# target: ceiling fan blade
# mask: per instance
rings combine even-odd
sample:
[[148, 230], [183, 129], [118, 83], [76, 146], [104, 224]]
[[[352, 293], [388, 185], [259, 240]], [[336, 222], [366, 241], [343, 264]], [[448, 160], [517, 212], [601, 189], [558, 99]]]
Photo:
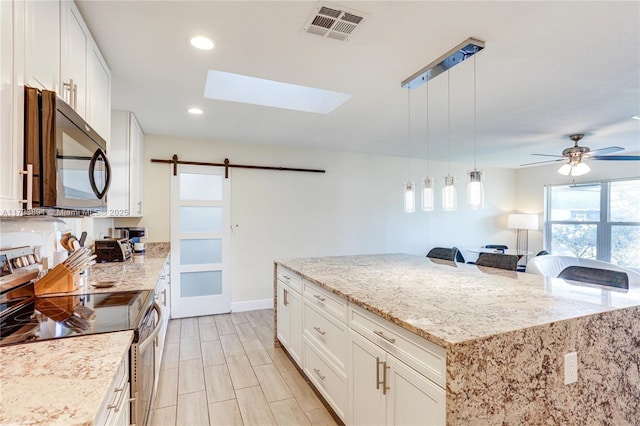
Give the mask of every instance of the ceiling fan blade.
[[621, 161], [640, 161], [640, 156], [631, 156], [615, 155], [612, 155], [608, 156], [591, 156], [588, 158], [598, 160]]
[[589, 152], [589, 156], [593, 156], [594, 152], [597, 155], [608, 154], [616, 152], [622, 151], [625, 149], [624, 148], [616, 146], [612, 146], [610, 147], [602, 148], [593, 150]]
[[532, 155], [539, 156], [556, 157], [560, 158], [564, 158], [564, 156], [558, 155], [541, 154], [530, 154]]
[[559, 158], [561, 159], [543, 161], [530, 163], [521, 164], [520, 166], [524, 166], [540, 164], [556, 162], [562, 161], [566, 161], [565, 160], [564, 158]]

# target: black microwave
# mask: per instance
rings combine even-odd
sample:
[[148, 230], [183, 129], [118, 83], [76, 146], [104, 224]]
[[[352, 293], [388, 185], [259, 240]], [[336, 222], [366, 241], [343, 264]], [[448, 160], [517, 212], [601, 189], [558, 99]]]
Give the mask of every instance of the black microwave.
[[48, 208], [78, 211], [83, 215], [106, 210], [106, 195], [111, 181], [111, 168], [106, 155], [106, 142], [76, 111], [53, 92], [25, 86], [25, 135], [24, 139], [25, 147], [24, 164], [28, 174], [24, 192], [25, 200], [32, 205], [33, 210]]

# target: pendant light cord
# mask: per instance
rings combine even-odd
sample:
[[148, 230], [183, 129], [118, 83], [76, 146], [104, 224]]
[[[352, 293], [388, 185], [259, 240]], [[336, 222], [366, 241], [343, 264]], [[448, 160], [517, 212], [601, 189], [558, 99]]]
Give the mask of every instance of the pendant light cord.
[[429, 177], [429, 123], [429, 86], [427, 83], [426, 94], [427, 101], [426, 124], [426, 177]]
[[447, 86], [448, 94], [448, 175], [450, 175], [451, 169], [451, 118], [450, 85], [450, 71], [447, 71], [448, 87]]
[[474, 171], [478, 170], [477, 169], [477, 100], [476, 85], [477, 87], [476, 80], [476, 55], [473, 56], [474, 72]]
[[408, 90], [408, 148], [409, 168], [409, 172], [408, 181], [411, 181], [411, 87], [409, 87]]

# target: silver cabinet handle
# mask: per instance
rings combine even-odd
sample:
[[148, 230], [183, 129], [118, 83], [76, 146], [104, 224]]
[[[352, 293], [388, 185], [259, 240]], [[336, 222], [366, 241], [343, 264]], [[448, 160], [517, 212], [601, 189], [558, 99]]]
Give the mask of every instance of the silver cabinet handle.
[[390, 390], [390, 386], [387, 386], [388, 373], [387, 375], [387, 373], [390, 368], [391, 367], [387, 366], [387, 362], [385, 361], [383, 364], [383, 395], [386, 395], [388, 390]]
[[28, 210], [33, 208], [33, 164], [26, 164], [26, 170], [18, 172], [22, 175], [26, 175], [26, 199], [18, 201], [21, 203], [25, 203]]
[[326, 333], [326, 331], [324, 331], [318, 327], [316, 326], [313, 327], [315, 331], [319, 333], [319, 334], [324, 336]]
[[285, 277], [286, 280], [290, 280], [291, 278], [290, 277], [286, 275], [282, 275], [284, 279]]
[[320, 295], [315, 294], [312, 296], [322, 302], [325, 302], [326, 299], [325, 298], [320, 296]]
[[163, 295], [163, 306], [166, 307], [167, 305], [167, 294], [166, 296], [167, 289], [165, 288], [162, 293]]
[[122, 392], [120, 395], [120, 397], [116, 403], [111, 405], [109, 405], [108, 404], [107, 409], [111, 410], [113, 408], [116, 413], [119, 412], [122, 401], [124, 395], [124, 391], [123, 393], [124, 388], [118, 388], [114, 390], [115, 393], [120, 392]]
[[288, 306], [288, 293], [287, 289], [283, 289], [284, 301], [283, 300], [284, 306]]
[[322, 375], [319, 369], [315, 369], [314, 367], [314, 371], [319, 378], [324, 381], [326, 377]]
[[71, 81], [73, 85], [73, 106], [74, 110], [77, 110], [77, 84], [74, 84], [72, 79]]
[[374, 330], [373, 333], [391, 343], [395, 343], [396, 338], [392, 338], [387, 336], [381, 331]]
[[376, 357], [376, 389], [379, 389], [381, 384], [383, 384], [384, 383], [380, 381], [380, 366], [384, 364], [382, 361], [380, 361], [379, 357]]

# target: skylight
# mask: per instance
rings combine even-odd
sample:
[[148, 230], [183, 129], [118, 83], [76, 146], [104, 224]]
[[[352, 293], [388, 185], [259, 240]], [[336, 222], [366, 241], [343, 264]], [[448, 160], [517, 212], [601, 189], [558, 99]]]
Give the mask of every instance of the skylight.
[[328, 114], [351, 98], [351, 94], [332, 91], [269, 80], [221, 71], [209, 70], [207, 76], [204, 94], [206, 98], [251, 104], [314, 113]]

